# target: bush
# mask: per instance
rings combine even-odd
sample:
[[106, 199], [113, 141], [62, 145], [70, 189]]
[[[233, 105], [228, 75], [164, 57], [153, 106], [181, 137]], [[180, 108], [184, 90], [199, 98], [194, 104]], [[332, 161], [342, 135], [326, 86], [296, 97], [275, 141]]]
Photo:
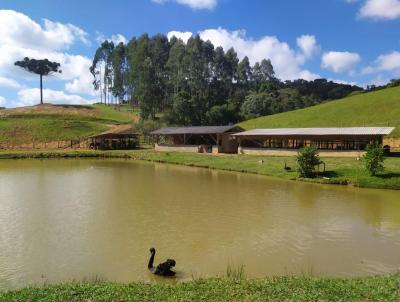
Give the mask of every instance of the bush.
[[297, 157], [298, 169], [299, 172], [301, 177], [309, 178], [313, 178], [315, 175], [315, 166], [319, 164], [320, 163], [320, 159], [317, 150], [313, 147], [305, 147], [300, 149], [299, 149]]
[[366, 149], [367, 153], [363, 156], [363, 158], [365, 165], [366, 170], [368, 171], [371, 176], [374, 176], [380, 172], [384, 172], [384, 153], [385, 153], [384, 149], [382, 145], [378, 143], [372, 143], [374, 144], [369, 144]]
[[147, 144], [151, 144], [154, 143], [153, 138], [151, 135], [151, 132], [160, 128], [163, 126], [162, 122], [161, 122], [157, 120], [141, 120], [134, 125], [134, 129], [139, 132], [142, 136], [143, 140], [143, 142]]

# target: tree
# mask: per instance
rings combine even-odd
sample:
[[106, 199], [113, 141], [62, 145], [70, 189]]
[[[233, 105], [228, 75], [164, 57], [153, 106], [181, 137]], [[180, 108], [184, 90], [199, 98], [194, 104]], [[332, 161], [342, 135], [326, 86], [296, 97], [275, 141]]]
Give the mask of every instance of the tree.
[[[199, 35], [191, 37], [186, 43], [180, 39], [159, 34], [151, 37], [146, 33], [137, 38], [133, 37], [126, 45], [122, 44], [114, 46], [112, 42], [104, 41], [97, 50], [90, 70], [94, 77], [94, 88], [103, 92], [99, 96], [106, 101], [112, 96], [120, 100], [131, 99], [132, 105], [139, 105], [142, 119], [155, 119], [157, 113], [166, 113], [161, 116], [172, 124], [197, 125], [232, 123], [248, 118], [292, 110], [318, 104], [330, 99], [343, 97], [354, 91], [363, 89], [356, 86], [338, 84], [321, 78], [313, 81], [299, 80], [283, 82], [275, 76], [274, 69], [271, 60], [265, 59], [252, 65], [247, 57], [243, 57], [240, 62], [237, 53], [233, 48], [225, 50], [221, 47], [216, 47], [209, 41], [203, 41]], [[184, 118], [183, 113], [188, 111], [189, 116]]]
[[125, 45], [121, 41], [114, 49], [112, 53], [112, 68], [114, 73], [113, 82], [112, 92], [118, 99], [118, 106], [122, 103], [127, 92], [127, 53]]
[[[110, 42], [106, 40], [101, 45], [96, 51], [95, 55], [93, 59], [92, 66], [90, 67], [90, 71], [94, 77], [93, 83], [95, 90], [100, 89], [100, 95], [102, 92], [101, 90], [103, 86], [104, 99], [104, 103], [107, 104], [107, 95], [108, 97], [108, 102], [110, 102], [110, 93], [109, 93], [113, 86], [112, 83], [114, 79], [113, 71], [112, 57], [114, 46], [113, 42]], [[103, 85], [101, 84], [103, 79]]]
[[366, 149], [367, 153], [363, 156], [363, 160], [365, 164], [365, 167], [371, 176], [375, 176], [378, 173], [384, 171], [384, 149], [381, 144], [377, 143], [375, 143], [367, 145]]
[[264, 82], [265, 82], [274, 78], [275, 74], [272, 64], [270, 60], [263, 59], [260, 64], [257, 62], [254, 66], [252, 71], [253, 79], [255, 82], [255, 84], [259, 85]]
[[298, 169], [299, 173], [301, 177], [309, 178], [313, 178], [315, 175], [315, 166], [319, 164], [320, 163], [320, 159], [317, 150], [313, 147], [305, 147], [300, 149], [299, 149], [297, 157]]
[[30, 59], [26, 56], [23, 61], [16, 61], [14, 64], [28, 71], [29, 72], [37, 74], [40, 76], [40, 104], [43, 104], [43, 84], [42, 80], [43, 76], [47, 76], [53, 73], [60, 73], [62, 72], [60, 68], [60, 63], [54, 62], [52, 62], [47, 59], [38, 60], [34, 59]]
[[241, 114], [244, 119], [249, 119], [258, 117], [271, 114], [271, 106], [274, 101], [274, 95], [267, 93], [257, 93], [253, 92], [248, 95], [245, 100], [241, 107]]
[[209, 111], [207, 113], [207, 118], [208, 124], [213, 125], [228, 125], [228, 124], [237, 122], [237, 114], [238, 110], [233, 102], [229, 102], [227, 103], [222, 105], [218, 105], [211, 107]]
[[247, 56], [245, 56], [242, 61], [238, 64], [237, 70], [238, 76], [238, 81], [243, 85], [247, 85], [250, 80], [252, 77], [252, 71], [249, 60]]

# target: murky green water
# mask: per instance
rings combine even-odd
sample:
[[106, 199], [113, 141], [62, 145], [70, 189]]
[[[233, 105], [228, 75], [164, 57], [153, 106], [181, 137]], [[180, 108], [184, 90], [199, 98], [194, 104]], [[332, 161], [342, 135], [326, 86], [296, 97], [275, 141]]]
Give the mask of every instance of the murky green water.
[[220, 275], [224, 275], [228, 265], [243, 266], [247, 277], [260, 277], [268, 275], [301, 274], [348, 276], [398, 272], [400, 268], [400, 192], [317, 185], [277, 180], [266, 177], [168, 165], [118, 160], [0, 160], [0, 288], [6, 289], [41, 283], [99, 278], [114, 281], [159, 281], [147, 272], [148, 249], [153, 246], [157, 248], [156, 263], [172, 257], [177, 261], [178, 280]]

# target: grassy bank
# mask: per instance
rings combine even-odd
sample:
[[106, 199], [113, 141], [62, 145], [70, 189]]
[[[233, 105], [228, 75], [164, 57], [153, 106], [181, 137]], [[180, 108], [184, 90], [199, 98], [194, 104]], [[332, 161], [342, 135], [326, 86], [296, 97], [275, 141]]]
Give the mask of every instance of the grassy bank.
[[279, 128], [318, 127], [349, 127], [372, 126], [391, 126], [396, 127], [395, 131], [390, 135], [394, 137], [400, 137], [400, 87], [382, 89], [375, 92], [365, 93], [307, 108], [258, 118], [246, 121], [240, 124], [244, 129], [265, 128]]
[[[118, 151], [87, 151], [0, 151], [0, 159], [23, 158], [51, 158], [58, 157], [62, 158], [77, 157], [105, 157], [126, 158], [191, 166], [232, 171], [251, 173], [277, 177], [292, 180], [298, 180], [330, 184], [354, 185], [360, 187], [391, 189], [400, 189], [400, 158], [387, 158], [385, 162], [385, 172], [375, 177], [369, 176], [363, 167], [363, 163], [352, 158], [323, 158], [326, 164], [326, 169], [325, 178], [305, 179], [299, 179], [296, 169], [296, 159], [292, 157], [273, 157], [257, 156], [235, 155], [220, 155], [216, 156], [201, 154], [179, 153], [163, 153], [150, 150]], [[284, 169], [285, 162], [291, 169], [289, 172]]]
[[49, 286], [41, 288], [27, 288], [0, 294], [0, 301], [28, 302], [33, 301], [37, 302], [104, 301], [400, 301], [400, 276], [386, 276], [349, 279], [313, 278], [302, 278], [282, 277], [266, 279], [254, 280], [213, 279], [197, 280], [185, 283], [179, 283], [175, 285], [145, 284], [136, 283], [132, 284], [100, 283], [77, 283]]
[[57, 105], [45, 104], [28, 107], [1, 110], [0, 115], [0, 144], [17, 145], [57, 141], [78, 140], [104, 131], [117, 124], [129, 124], [137, 119], [137, 114], [115, 110], [113, 107], [102, 105], [89, 105], [85, 106], [73, 105]]

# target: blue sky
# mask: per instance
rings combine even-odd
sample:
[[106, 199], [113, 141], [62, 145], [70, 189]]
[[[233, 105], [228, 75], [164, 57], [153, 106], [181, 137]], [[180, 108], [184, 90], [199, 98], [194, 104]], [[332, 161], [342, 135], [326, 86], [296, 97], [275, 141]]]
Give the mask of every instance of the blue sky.
[[278, 76], [283, 79], [294, 79], [299, 78], [312, 79], [321, 77], [361, 85], [382, 84], [393, 78], [400, 78], [400, 0], [245, 0], [159, 0], [109, 1], [44, 0], [40, 1], [12, 0], [0, 0], [0, 106], [10, 107], [36, 104], [39, 100], [38, 79], [13, 66], [14, 61], [29, 56], [38, 58], [45, 57], [62, 63], [63, 74], [45, 79], [45, 99], [58, 103], [88, 103], [96, 101], [98, 96], [92, 89], [88, 67], [100, 40], [106, 38], [123, 41], [146, 32], [152, 35], [157, 33], [174, 34], [185, 39], [192, 33], [197, 34], [219, 46], [226, 48], [233, 46], [241, 57], [247, 55], [253, 63], [264, 58], [271, 59]]

